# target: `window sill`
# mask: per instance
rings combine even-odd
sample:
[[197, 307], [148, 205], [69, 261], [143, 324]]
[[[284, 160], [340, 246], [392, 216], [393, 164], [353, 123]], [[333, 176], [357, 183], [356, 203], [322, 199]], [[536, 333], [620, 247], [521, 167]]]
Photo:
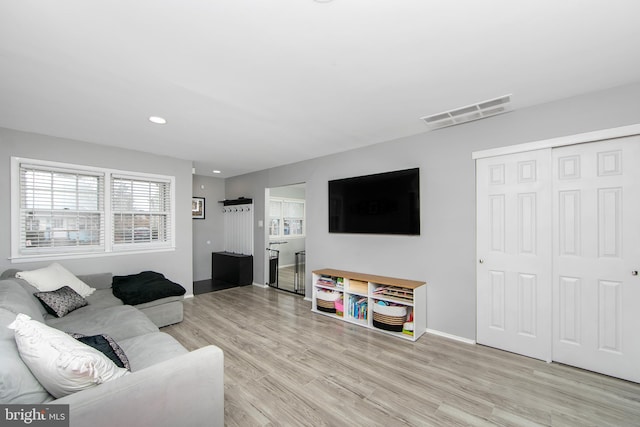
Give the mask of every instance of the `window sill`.
[[144, 249], [121, 249], [116, 251], [106, 252], [75, 253], [73, 254], [44, 254], [25, 256], [12, 257], [9, 261], [13, 264], [26, 263], [41, 261], [52, 261], [72, 259], [99, 258], [103, 257], [127, 255], [148, 254], [153, 253], [172, 252], [176, 250], [175, 246], [166, 248]]

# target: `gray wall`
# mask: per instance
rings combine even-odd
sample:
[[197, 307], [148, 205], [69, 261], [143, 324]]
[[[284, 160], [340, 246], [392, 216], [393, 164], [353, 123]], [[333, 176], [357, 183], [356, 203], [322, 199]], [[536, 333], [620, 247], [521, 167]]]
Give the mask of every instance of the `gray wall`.
[[194, 281], [211, 279], [211, 253], [224, 250], [224, 221], [221, 208], [223, 206], [217, 202], [225, 199], [225, 186], [224, 179], [198, 175], [193, 175], [193, 197], [205, 197], [205, 219], [196, 219], [192, 220], [193, 226], [193, 271]]
[[175, 176], [176, 180], [176, 251], [142, 254], [131, 254], [111, 255], [93, 258], [84, 258], [58, 261], [75, 274], [84, 274], [102, 272], [112, 272], [116, 274], [131, 274], [146, 270], [158, 271], [187, 289], [187, 294], [192, 294], [192, 236], [191, 201], [192, 183], [191, 162], [151, 154], [42, 135], [0, 128], [0, 188], [3, 202], [0, 208], [0, 271], [10, 268], [29, 269], [44, 267], [51, 262], [10, 263], [10, 158], [14, 156], [84, 165]]
[[[570, 135], [595, 130], [640, 123], [640, 83], [523, 109], [488, 119], [391, 141], [360, 149], [227, 179], [226, 184], [227, 199], [242, 196], [255, 198], [256, 222], [264, 217], [264, 188], [306, 181], [307, 219], [307, 272], [321, 268], [332, 268], [427, 281], [427, 328], [469, 339], [475, 339], [475, 267], [475, 165], [470, 155], [473, 151]], [[332, 179], [408, 168], [421, 167], [421, 235], [416, 237], [331, 234], [327, 232], [327, 181]], [[264, 254], [258, 250], [254, 259], [255, 282], [264, 283]], [[256, 227], [255, 248], [264, 248], [264, 230]], [[310, 276], [306, 295], [310, 295]], [[517, 94], [513, 96], [517, 108]]]
[[305, 187], [303, 183], [299, 185], [291, 185], [279, 187], [271, 188], [270, 191], [270, 196], [273, 197], [287, 198], [298, 199], [305, 199]]

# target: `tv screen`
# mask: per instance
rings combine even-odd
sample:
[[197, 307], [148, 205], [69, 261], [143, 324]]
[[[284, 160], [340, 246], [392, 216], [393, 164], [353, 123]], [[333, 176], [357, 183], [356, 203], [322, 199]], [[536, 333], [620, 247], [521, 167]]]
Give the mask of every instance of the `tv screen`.
[[381, 234], [420, 235], [419, 168], [410, 169], [329, 181], [329, 233], [358, 233]]

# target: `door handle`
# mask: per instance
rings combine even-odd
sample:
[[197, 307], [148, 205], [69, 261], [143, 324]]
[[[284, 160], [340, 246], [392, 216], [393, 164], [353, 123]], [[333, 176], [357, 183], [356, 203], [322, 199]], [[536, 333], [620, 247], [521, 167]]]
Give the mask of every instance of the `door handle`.
[[639, 271], [635, 270], [630, 273], [634, 276], [638, 276], [638, 272]]
[[[478, 262], [481, 264], [483, 264], [484, 263], [484, 259], [480, 258]], [[637, 275], [637, 272], [636, 273]]]

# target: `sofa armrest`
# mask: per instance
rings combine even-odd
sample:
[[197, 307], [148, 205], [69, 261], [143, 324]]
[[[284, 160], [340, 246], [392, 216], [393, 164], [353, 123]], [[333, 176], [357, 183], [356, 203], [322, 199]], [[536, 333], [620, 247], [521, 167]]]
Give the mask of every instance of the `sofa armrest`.
[[70, 405], [70, 425], [98, 427], [105, 426], [207, 426], [224, 426], [224, 358], [222, 350], [215, 346], [207, 346], [202, 348], [100, 385], [56, 400], [50, 403]]

